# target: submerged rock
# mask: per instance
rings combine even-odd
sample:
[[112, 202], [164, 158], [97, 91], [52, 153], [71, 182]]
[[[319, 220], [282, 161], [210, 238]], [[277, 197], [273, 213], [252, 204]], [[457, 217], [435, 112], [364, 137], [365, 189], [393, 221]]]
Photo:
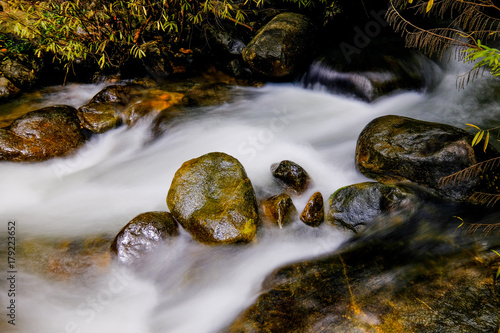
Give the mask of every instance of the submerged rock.
[[396, 212], [401, 215], [403, 210], [409, 215], [421, 206], [423, 198], [431, 196], [415, 186], [403, 185], [393, 185], [374, 182], [366, 182], [358, 184], [347, 186], [340, 189], [330, 196], [328, 204], [329, 208], [327, 215], [327, 220], [335, 225], [338, 224], [357, 233], [363, 230], [378, 218], [384, 214], [390, 214]]
[[497, 332], [500, 315], [500, 289], [494, 277], [500, 262], [499, 257], [489, 251], [469, 243], [470, 237], [458, 238], [454, 230], [456, 223], [446, 235], [443, 227], [450, 222], [451, 215], [437, 213], [437, 208], [429, 210], [425, 208], [406, 220], [396, 216], [381, 221], [387, 226], [381, 232], [358, 237], [348, 243], [338, 252], [322, 258], [289, 265], [278, 269], [264, 281], [261, 293], [257, 300], [228, 327], [224, 332], [288, 332], [292, 333], [337, 332], [421, 332], [425, 333], [444, 332]]
[[81, 127], [75, 108], [68, 106], [61, 105], [44, 108], [30, 112], [18, 118], [8, 126], [0, 129], [0, 160], [19, 161], [42, 161], [54, 157], [58, 157], [67, 155], [73, 152], [84, 144], [87, 138]]
[[119, 262], [126, 264], [133, 263], [151, 251], [163, 241], [167, 238], [178, 234], [178, 225], [170, 213], [158, 211], [156, 212], [149, 212], [140, 214], [130, 221], [116, 236], [111, 246], [111, 251]]
[[254, 238], [259, 219], [254, 189], [243, 167], [237, 159], [224, 153], [213, 152], [185, 162], [174, 176], [167, 198], [167, 204], [174, 218], [197, 240], [204, 243], [213, 244], [247, 242]]
[[371, 122], [364, 128], [357, 141], [356, 154], [356, 167], [366, 176], [382, 182], [391, 182], [410, 181], [437, 190], [448, 198], [463, 199], [480, 186], [479, 180], [472, 178], [464, 180], [456, 184], [449, 184], [441, 186], [439, 183], [441, 178], [452, 174], [490, 157], [494, 157], [498, 154], [489, 148], [486, 153], [481, 152], [481, 147], [471, 148], [472, 135], [460, 129], [449, 125], [422, 121], [405, 117], [390, 115], [377, 118]]
[[278, 163], [271, 165], [271, 171], [274, 177], [282, 184], [288, 189], [289, 189], [295, 194], [299, 195], [306, 191], [311, 181], [310, 177], [306, 171], [300, 166], [292, 161], [285, 160]]
[[313, 26], [310, 20], [306, 16], [295, 13], [283, 13], [276, 16], [262, 28], [247, 46], [243, 50], [242, 54], [243, 58], [250, 66], [254, 70], [261, 74], [272, 77], [282, 77], [293, 73], [300, 64], [310, 55], [313, 38]]
[[310, 198], [300, 216], [301, 221], [308, 225], [312, 227], [316, 227], [320, 225], [324, 220], [324, 208], [323, 197], [320, 192], [315, 192]]
[[297, 213], [296, 207], [294, 205], [292, 200], [289, 195], [283, 193], [269, 198], [263, 201], [262, 203], [264, 215], [273, 223], [275, 223], [281, 228], [293, 221], [293, 219]]

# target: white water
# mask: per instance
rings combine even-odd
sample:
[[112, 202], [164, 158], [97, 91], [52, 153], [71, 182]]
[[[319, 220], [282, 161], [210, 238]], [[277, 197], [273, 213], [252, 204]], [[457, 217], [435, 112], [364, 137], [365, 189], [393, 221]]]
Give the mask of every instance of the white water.
[[[234, 102], [205, 110], [175, 126], [164, 136], [151, 143], [148, 124], [144, 123], [132, 129], [120, 128], [94, 138], [73, 157], [28, 165], [0, 162], [0, 217], [3, 239], [8, 221], [16, 221], [18, 241], [48, 236], [60, 238], [97, 235], [102, 233], [115, 234], [138, 213], [154, 210], [167, 210], [165, 198], [174, 173], [184, 161], [212, 151], [225, 152], [241, 160], [259, 196], [265, 197], [279, 193], [269, 170], [271, 164], [286, 159], [292, 160], [304, 167], [314, 180], [314, 186], [302, 197], [293, 200], [300, 211], [312, 192], [320, 191], [325, 199], [339, 187], [367, 180], [354, 169], [354, 153], [356, 140], [363, 127], [371, 120], [384, 114], [399, 114], [421, 119], [445, 122], [460, 126], [467, 122], [482, 124], [498, 116], [496, 105], [482, 101], [493, 99], [494, 88], [489, 80], [478, 80], [459, 93], [455, 87], [455, 72], [453, 68], [444, 77], [442, 83], [435, 91], [425, 94], [410, 92], [395, 94], [370, 104], [292, 85], [268, 85], [262, 88], [237, 88]], [[315, 229], [307, 227], [298, 220], [283, 230], [263, 226], [255, 242], [242, 246], [209, 247], [194, 243], [186, 233], [167, 243], [146, 259], [138, 274], [113, 265], [108, 272], [97, 276], [77, 278], [66, 281], [52, 281], [33, 273], [26, 267], [17, 266], [17, 318], [15, 327], [0, 324], [0, 329], [16, 332], [89, 332], [154, 333], [215, 332], [226, 326], [258, 296], [261, 284], [266, 275], [284, 264], [329, 252], [335, 249], [348, 235], [328, 225]], [[5, 305], [9, 299], [0, 283], [1, 318], [5, 322]], [[86, 101], [75, 96], [72, 103], [83, 105]], [[1, 270], [2, 283], [6, 270]]]

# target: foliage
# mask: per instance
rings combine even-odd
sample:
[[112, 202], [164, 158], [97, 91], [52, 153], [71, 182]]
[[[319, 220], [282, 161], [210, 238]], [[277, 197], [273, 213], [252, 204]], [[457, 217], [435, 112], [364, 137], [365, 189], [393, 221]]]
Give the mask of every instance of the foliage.
[[[493, 0], [471, 0], [467, 1], [457, 0], [444, 0], [436, 2], [432, 0], [427, 1], [419, 0], [413, 4], [413, 0], [391, 0], [387, 18], [396, 31], [405, 36], [407, 46], [416, 48], [431, 56], [435, 55], [441, 58], [450, 47], [456, 48], [458, 58], [467, 62], [477, 61], [472, 71], [463, 77], [459, 85], [463, 87], [469, 80], [477, 75], [480, 69], [489, 69], [493, 75], [500, 75], [499, 61], [500, 57], [500, 51], [486, 46], [481, 41], [489, 42], [499, 37], [500, 33], [498, 27], [500, 23], [500, 9]], [[436, 27], [434, 21], [431, 27], [423, 27], [411, 22], [419, 18], [428, 18], [437, 17], [443, 25]]]
[[[159, 37], [173, 48], [179, 48], [188, 43], [193, 33], [193, 29], [210, 19], [216, 24], [221, 21], [228, 21], [249, 29], [253, 29], [244, 23], [252, 13], [264, 5], [264, 0], [248, 0], [244, 2], [235, 0], [98, 0], [89, 1], [79, 0], [53, 0], [49, 1], [9, 0], [3, 18], [0, 22], [2, 31], [11, 32], [23, 38], [33, 41], [36, 46], [36, 54], [40, 56], [45, 53], [53, 54], [54, 60], [70, 65], [75, 61], [92, 57], [96, 60], [101, 68], [109, 66], [117, 67], [130, 57], [141, 58], [146, 56], [145, 42]], [[301, 8], [332, 5], [333, 1], [322, 0], [284, 0]]]

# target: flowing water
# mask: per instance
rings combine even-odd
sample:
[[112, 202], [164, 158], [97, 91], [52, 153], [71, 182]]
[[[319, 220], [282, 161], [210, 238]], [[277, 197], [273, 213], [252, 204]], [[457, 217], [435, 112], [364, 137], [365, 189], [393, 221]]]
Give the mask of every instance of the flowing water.
[[[244, 166], [260, 198], [276, 194], [280, 190], [273, 181], [269, 168], [271, 164], [286, 159], [294, 161], [306, 169], [314, 181], [313, 187], [302, 197], [294, 199], [296, 207], [301, 210], [312, 193], [320, 191], [325, 199], [339, 187], [368, 180], [353, 167], [356, 140], [363, 127], [371, 120], [381, 115], [394, 114], [447, 123], [463, 127], [464, 123], [494, 124], [499, 114], [496, 88], [491, 79], [480, 78], [461, 91], [456, 89], [456, 74], [465, 71], [462, 66], [454, 65], [439, 73], [442, 82], [434, 89], [425, 93], [399, 92], [369, 104], [353, 99], [330, 94], [320, 89], [304, 89], [298, 84], [269, 84], [259, 88], [234, 88], [232, 102], [197, 110], [188, 118], [174, 124], [166, 134], [152, 141], [150, 125], [147, 120], [132, 128], [119, 128], [93, 138], [75, 156], [34, 164], [0, 163], [0, 215], [2, 239], [6, 239], [7, 221], [16, 221], [16, 240], [19, 246], [42, 239], [56, 242], [99, 235], [113, 236], [132, 218], [142, 212], [167, 209], [165, 199], [174, 174], [184, 161], [214, 151], [225, 152], [239, 159]], [[260, 229], [255, 241], [246, 245], [213, 247], [197, 244], [185, 232], [163, 245], [134, 270], [122, 268], [113, 263], [92, 273], [78, 273], [60, 279], [33, 268], [37, 261], [50, 262], [43, 251], [29, 250], [16, 262], [16, 326], [4, 325], [9, 299], [6, 292], [6, 268], [0, 272], [1, 331], [50, 333], [75, 332], [167, 332], [172, 333], [215, 332], [226, 326], [258, 297], [261, 284], [266, 275], [284, 264], [320, 255], [335, 250], [350, 235], [326, 224], [318, 228], [309, 228], [298, 220], [283, 230], [266, 226]], [[38, 105], [60, 104], [82, 105], [103, 86], [70, 86], [42, 98]]]

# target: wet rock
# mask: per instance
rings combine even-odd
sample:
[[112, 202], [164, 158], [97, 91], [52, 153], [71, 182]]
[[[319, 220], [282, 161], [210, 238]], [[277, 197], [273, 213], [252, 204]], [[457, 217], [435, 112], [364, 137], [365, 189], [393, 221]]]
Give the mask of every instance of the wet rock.
[[315, 192], [310, 198], [300, 216], [301, 221], [308, 225], [312, 227], [316, 227], [320, 225], [324, 220], [324, 208], [323, 197], [320, 192]]
[[0, 101], [2, 100], [6, 100], [15, 96], [21, 91], [10, 81], [6, 78], [2, 76], [0, 76]]
[[113, 102], [104, 103], [96, 102], [92, 102], [80, 107], [78, 110], [78, 116], [83, 127], [95, 133], [102, 133], [119, 126], [122, 124], [122, 111], [124, 108], [122, 104]]
[[249, 65], [252, 69], [261, 74], [272, 77], [282, 77], [292, 74], [299, 66], [310, 54], [312, 44], [313, 26], [310, 20], [304, 15], [293, 13], [283, 13], [276, 16], [260, 30], [252, 40], [244, 49], [242, 53], [243, 58]]
[[451, 215], [436, 214], [433, 208], [429, 213], [424, 209], [412, 217], [404, 220], [397, 216], [379, 221], [392, 225], [379, 234], [368, 234], [364, 237], [356, 237], [336, 253], [314, 260], [289, 265], [278, 269], [265, 280], [259, 298], [228, 327], [224, 332], [289, 332], [293, 333], [334, 332], [476, 332], [497, 332], [500, 313], [499, 285], [495, 282], [494, 275], [500, 262], [499, 257], [482, 247], [471, 244], [470, 237], [458, 238], [452, 227], [447, 234], [443, 232], [443, 227], [450, 222]]
[[80, 126], [79, 120], [73, 107], [61, 105], [62, 106], [53, 106], [30, 112], [16, 119], [13, 123], [6, 127], [0, 129], [0, 160], [19, 161], [42, 161], [54, 157], [58, 157], [67, 155], [73, 152], [84, 144], [87, 138], [84, 132]]
[[277, 224], [281, 228], [292, 222], [297, 213], [296, 207], [294, 205], [292, 200], [289, 195], [283, 193], [269, 198], [263, 201], [262, 203], [264, 215], [273, 223]]
[[129, 94], [131, 90], [129, 86], [119, 85], [111, 85], [106, 87], [99, 92], [91, 99], [90, 103], [118, 103], [124, 105], [129, 102], [129, 98], [128, 94]]
[[16, 55], [10, 55], [7, 57], [3, 57], [0, 62], [0, 71], [4, 77], [10, 81], [17, 87], [24, 90], [32, 88], [37, 84], [42, 66], [35, 58], [25, 54], [18, 54]]
[[398, 90], [414, 90], [419, 91], [432, 88], [437, 84], [442, 76], [439, 65], [416, 51], [405, 48], [399, 38], [383, 37], [371, 39], [365, 48], [359, 49], [350, 44], [357, 39], [353, 37], [343, 42], [337, 42], [321, 54], [312, 64], [303, 78], [303, 85], [310, 88], [320, 86], [333, 93], [357, 98], [369, 102]]
[[478, 162], [497, 155], [491, 148], [484, 154], [479, 147], [471, 148], [472, 135], [460, 129], [449, 125], [427, 122], [399, 116], [390, 115], [377, 118], [371, 122], [364, 128], [357, 141], [356, 154], [356, 167], [366, 176], [382, 182], [411, 181], [429, 188], [439, 190], [441, 194], [447, 197], [457, 199], [463, 199], [470, 195], [474, 190], [480, 188], [480, 180], [472, 178], [459, 183], [440, 186], [439, 182], [441, 178], [453, 174]]
[[176, 173], [167, 196], [167, 204], [174, 218], [197, 240], [201, 242], [211, 244], [247, 242], [254, 238], [257, 224], [259, 219], [254, 189], [243, 167], [237, 159], [224, 153], [213, 152], [185, 162]]
[[390, 214], [396, 212], [401, 215], [403, 210], [410, 214], [420, 207], [420, 203], [426, 198], [431, 197], [425, 191], [414, 186], [404, 185], [392, 185], [373, 182], [366, 182], [341, 188], [331, 195], [328, 202], [329, 208], [327, 215], [327, 220], [335, 225], [340, 225], [355, 232], [360, 232], [375, 221], [384, 214]]
[[311, 181], [310, 177], [306, 171], [302, 167], [297, 164], [289, 160], [285, 160], [278, 163], [271, 165], [271, 171], [274, 177], [282, 184], [288, 189], [289, 189], [295, 194], [299, 195], [306, 191]]
[[120, 262], [126, 264], [132, 264], [152, 250], [167, 238], [178, 235], [178, 225], [170, 213], [166, 212], [157, 211], [144, 213], [137, 216], [124, 226], [116, 236], [111, 246], [111, 251], [116, 259]]

